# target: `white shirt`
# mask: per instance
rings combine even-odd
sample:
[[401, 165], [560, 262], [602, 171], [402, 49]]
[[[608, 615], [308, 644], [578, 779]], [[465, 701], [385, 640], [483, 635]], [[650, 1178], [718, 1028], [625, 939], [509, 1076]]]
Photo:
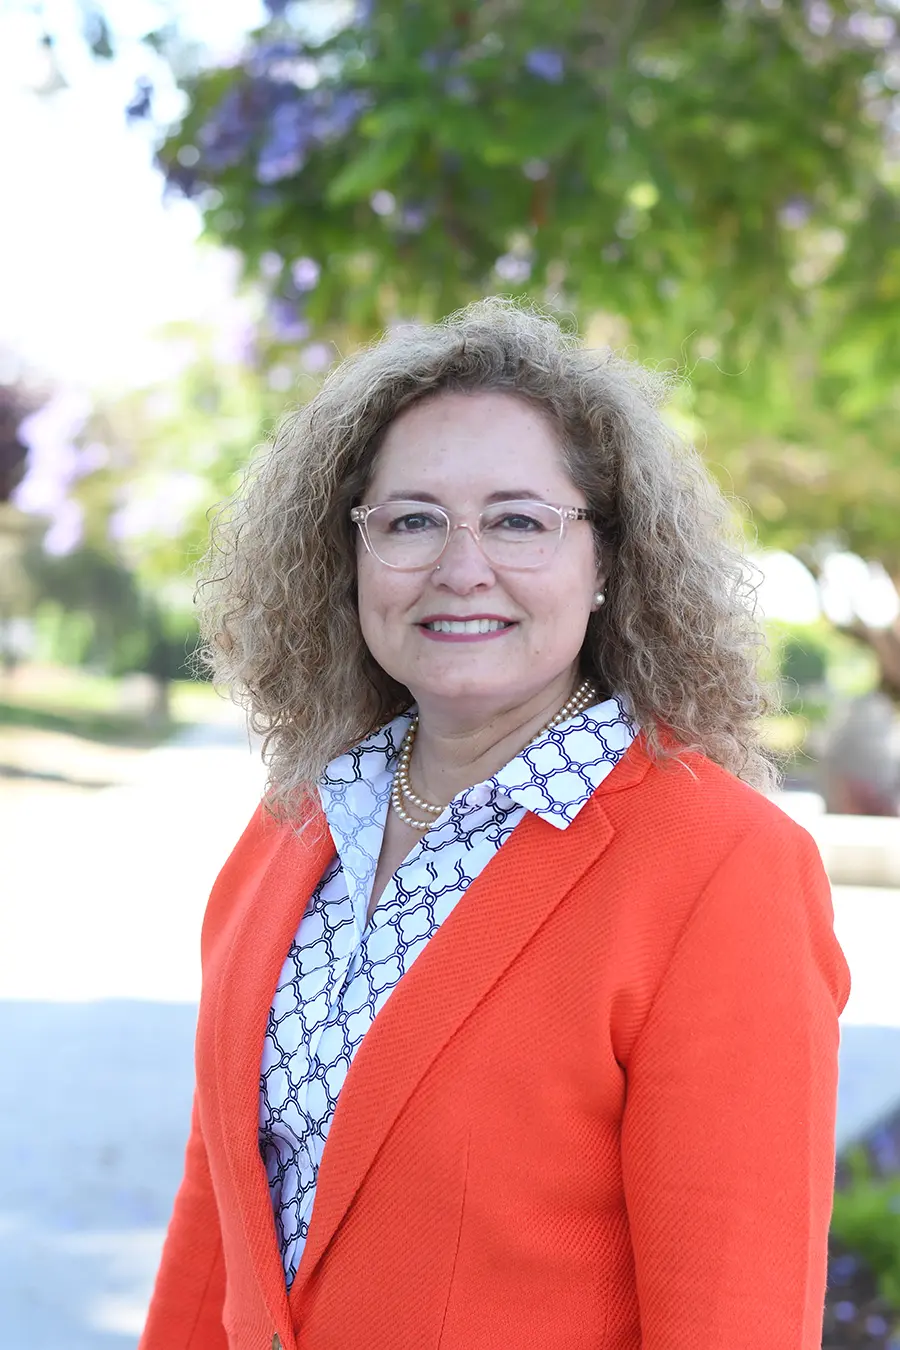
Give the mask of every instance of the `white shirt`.
[[611, 698], [545, 733], [490, 778], [458, 794], [406, 857], [387, 884], [368, 924], [366, 915], [382, 841], [396, 756], [412, 715], [403, 714], [328, 765], [319, 785], [321, 802], [337, 851], [311, 898], [283, 966], [268, 1023], [261, 1066], [259, 1143], [268, 1178], [287, 1285], [293, 1282], [307, 1237], [319, 1167], [338, 1097], [352, 1059], [380, 1008], [466, 890], [529, 811], [565, 830], [625, 752], [638, 730], [621, 698]]

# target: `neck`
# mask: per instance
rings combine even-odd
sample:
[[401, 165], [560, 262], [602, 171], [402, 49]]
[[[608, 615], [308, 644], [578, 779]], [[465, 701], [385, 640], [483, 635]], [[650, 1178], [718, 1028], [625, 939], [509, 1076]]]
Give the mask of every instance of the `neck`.
[[567, 701], [582, 681], [576, 672], [568, 672], [525, 702], [503, 706], [490, 713], [461, 718], [429, 704], [425, 698], [419, 706], [419, 720], [410, 770], [414, 790], [427, 801], [442, 805], [467, 788], [492, 776], [531, 742]]

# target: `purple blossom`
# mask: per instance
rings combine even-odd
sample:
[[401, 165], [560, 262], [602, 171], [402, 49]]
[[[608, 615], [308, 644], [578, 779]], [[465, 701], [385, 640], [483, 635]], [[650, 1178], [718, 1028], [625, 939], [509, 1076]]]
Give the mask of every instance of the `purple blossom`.
[[260, 272], [267, 280], [273, 280], [280, 275], [283, 269], [284, 261], [282, 257], [275, 251], [268, 250], [261, 255], [259, 263]]
[[331, 347], [322, 342], [315, 342], [306, 347], [301, 356], [302, 363], [305, 369], [312, 373], [321, 373], [331, 364], [334, 357], [334, 353]]
[[817, 36], [826, 36], [831, 29], [834, 19], [833, 11], [826, 0], [811, 0], [807, 10], [807, 22], [811, 32]]
[[887, 45], [895, 35], [896, 25], [890, 17], [871, 15], [856, 10], [846, 21], [846, 30], [848, 35], [868, 45], [878, 47]]
[[109, 463], [110, 455], [109, 448], [101, 442], [95, 441], [82, 448], [78, 458], [78, 476], [86, 476], [104, 467]]
[[280, 74], [286, 72], [302, 53], [299, 42], [282, 41], [262, 42], [252, 50], [247, 61], [247, 71], [255, 77], [273, 76], [277, 81]]
[[811, 214], [811, 205], [807, 199], [799, 197], [794, 197], [789, 199], [783, 204], [778, 213], [779, 220], [784, 228], [793, 230], [802, 228], [807, 222]]
[[290, 3], [290, 0], [263, 0], [265, 7], [273, 17], [280, 17], [285, 13]]
[[305, 165], [308, 149], [313, 137], [313, 129], [305, 99], [294, 99], [278, 106], [270, 118], [268, 135], [261, 150], [257, 165], [257, 176], [259, 183], [270, 184], [280, 181], [297, 173]]
[[235, 87], [227, 93], [210, 118], [200, 129], [198, 137], [203, 153], [204, 167], [216, 171], [227, 168], [237, 163], [246, 155], [253, 138], [253, 118], [247, 103], [247, 90]]
[[871, 1336], [884, 1336], [889, 1330], [889, 1325], [885, 1318], [878, 1314], [871, 1314], [865, 1318], [865, 1330]]
[[294, 286], [299, 292], [303, 293], [314, 289], [318, 282], [321, 274], [321, 267], [314, 259], [305, 256], [297, 259], [291, 265], [290, 271]]
[[45, 553], [54, 556], [67, 556], [78, 546], [83, 536], [83, 509], [79, 503], [72, 499], [66, 499], [55, 513], [50, 526], [43, 539], [42, 547]]
[[470, 102], [474, 100], [475, 90], [471, 80], [463, 74], [455, 74], [447, 78], [444, 83], [444, 88], [449, 97], [462, 102]]
[[874, 1131], [870, 1138], [870, 1145], [879, 1169], [883, 1174], [891, 1174], [900, 1171], [900, 1152], [891, 1130], [888, 1126], [884, 1126]]
[[460, 63], [461, 57], [459, 50], [446, 44], [425, 51], [419, 58], [420, 66], [429, 73], [435, 73], [440, 70], [449, 68]]
[[54, 517], [65, 509], [71, 487], [83, 473], [82, 453], [74, 442], [90, 411], [90, 404], [84, 396], [74, 392], [59, 393], [45, 405], [22, 421], [18, 435], [29, 451], [26, 473], [12, 495], [15, 503], [22, 511]]
[[427, 225], [429, 214], [424, 206], [410, 203], [403, 207], [399, 216], [399, 225], [401, 229], [413, 234], [420, 233]]
[[858, 1258], [851, 1253], [846, 1253], [834, 1258], [830, 1266], [829, 1281], [838, 1284], [847, 1283], [856, 1272], [859, 1266]]
[[547, 82], [554, 83], [559, 83], [563, 80], [565, 72], [565, 65], [562, 53], [554, 49], [543, 49], [539, 48], [530, 50], [525, 59], [525, 67], [530, 73]]
[[370, 206], [375, 213], [380, 216], [386, 216], [390, 215], [394, 212], [396, 205], [396, 199], [392, 193], [384, 189], [381, 189], [372, 194], [370, 201]]
[[174, 188], [185, 197], [189, 199], [196, 197], [202, 192], [204, 185], [195, 168], [175, 161], [163, 161], [158, 158], [157, 163], [164, 173], [167, 189]]
[[316, 109], [314, 120], [314, 130], [317, 137], [324, 141], [339, 139], [353, 127], [361, 114], [369, 105], [370, 97], [360, 90], [341, 90], [336, 93], [330, 90], [320, 89], [315, 93]]
[[495, 272], [500, 279], [511, 284], [522, 284], [530, 278], [532, 271], [532, 264], [527, 259], [511, 254], [506, 254], [497, 259], [494, 266]]
[[134, 121], [146, 119], [150, 117], [152, 109], [153, 85], [146, 77], [139, 77], [136, 82], [134, 94], [126, 107], [126, 117], [128, 121]]
[[258, 180], [264, 184], [271, 184], [294, 175], [302, 169], [315, 142], [327, 143], [345, 135], [355, 123], [368, 101], [365, 95], [355, 90], [333, 91], [322, 87], [302, 94], [292, 89], [285, 98], [286, 86], [281, 86], [280, 98], [268, 119], [268, 132], [259, 156], [257, 171]]
[[310, 328], [308, 323], [299, 312], [295, 304], [282, 295], [270, 298], [267, 308], [269, 319], [276, 337], [284, 342], [301, 341], [309, 336]]
[[856, 1305], [850, 1301], [841, 1301], [835, 1305], [834, 1312], [835, 1317], [838, 1321], [845, 1322], [852, 1321], [856, 1314]]

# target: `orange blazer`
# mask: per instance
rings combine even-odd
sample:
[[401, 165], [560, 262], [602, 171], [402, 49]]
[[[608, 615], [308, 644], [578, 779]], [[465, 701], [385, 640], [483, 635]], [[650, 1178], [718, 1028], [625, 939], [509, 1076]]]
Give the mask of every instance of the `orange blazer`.
[[356, 1054], [341, 1092], [321, 1165], [309, 1236], [290, 1295], [286, 1291], [266, 1177], [257, 1142], [259, 1077], [267, 1017], [285, 955], [334, 845], [325, 829], [299, 836], [257, 811], [214, 885], [202, 930], [203, 982], [196, 1045], [196, 1095], [186, 1161], [140, 1350], [631, 1350], [820, 1350], [834, 1178], [839, 1016], [849, 996], [850, 973], [834, 932], [829, 887], [813, 840], [773, 804], [696, 753], [662, 766], [650, 761], [639, 738], [564, 832], [529, 814], [465, 894], [391, 995]]

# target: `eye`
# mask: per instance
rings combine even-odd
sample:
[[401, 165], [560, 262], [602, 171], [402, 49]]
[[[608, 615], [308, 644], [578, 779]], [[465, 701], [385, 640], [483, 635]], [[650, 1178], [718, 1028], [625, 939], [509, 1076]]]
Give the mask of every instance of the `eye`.
[[441, 522], [432, 514], [425, 512], [408, 512], [393, 517], [388, 525], [389, 532], [396, 534], [401, 533], [407, 533], [422, 532], [441, 527]]
[[531, 532], [543, 532], [546, 528], [544, 524], [534, 516], [519, 512], [505, 512], [489, 522], [490, 528], [498, 528], [512, 532], [522, 533]]

